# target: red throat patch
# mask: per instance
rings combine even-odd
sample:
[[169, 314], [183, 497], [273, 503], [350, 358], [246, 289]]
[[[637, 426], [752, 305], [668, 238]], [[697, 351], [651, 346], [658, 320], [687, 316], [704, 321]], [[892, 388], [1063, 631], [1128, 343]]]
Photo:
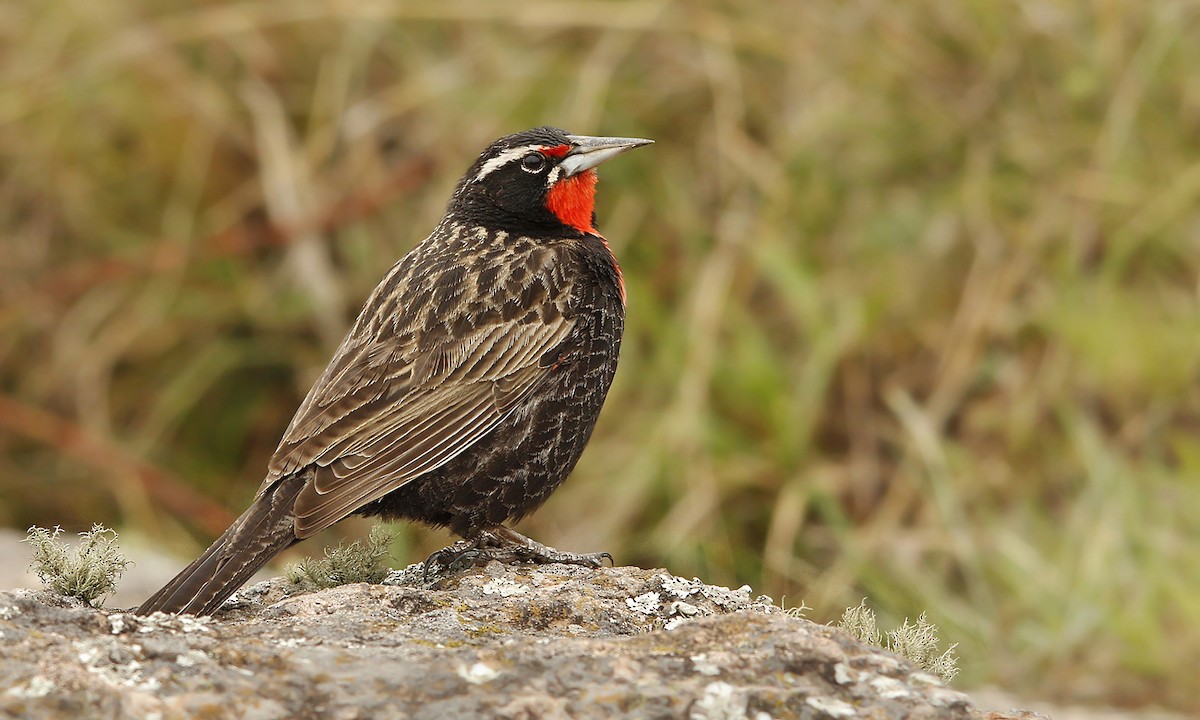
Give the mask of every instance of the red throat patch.
[[592, 221], [598, 177], [594, 170], [589, 169], [576, 175], [557, 182], [550, 189], [546, 198], [546, 206], [561, 222], [582, 232], [595, 233]]
[[[549, 191], [546, 198], [546, 207], [564, 224], [583, 232], [598, 235], [592, 223], [596, 189], [598, 178], [594, 170], [590, 169], [571, 177], [557, 182]], [[617, 277], [622, 303], [626, 302], [626, 291], [622, 273], [619, 265], [606, 240], [600, 237], [608, 253]]]

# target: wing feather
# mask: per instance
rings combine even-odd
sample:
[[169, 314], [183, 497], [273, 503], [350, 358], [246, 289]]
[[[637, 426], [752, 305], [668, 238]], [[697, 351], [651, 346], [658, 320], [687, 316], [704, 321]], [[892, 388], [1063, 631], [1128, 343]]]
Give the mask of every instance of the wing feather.
[[272, 460], [271, 471], [260, 492], [284, 474], [309, 465], [315, 466], [314, 480], [296, 497], [296, 534], [303, 539], [327, 527], [356, 510], [452, 460], [503, 422], [552, 370], [540, 363], [543, 356], [565, 343], [574, 321], [560, 317], [548, 322], [499, 322], [481, 327], [464, 337], [449, 339], [427, 349], [406, 348], [389, 339], [352, 346], [348, 340], [299, 409]]
[[[411, 480], [448, 462], [496, 427], [518, 403], [510, 401], [503, 407], [496, 405], [494, 394], [490, 393], [473, 404], [460, 403], [425, 422], [419, 430], [399, 437], [382, 436], [379, 441], [385, 446], [366, 448], [365, 453], [352, 458], [340, 457], [327, 467], [318, 466], [316, 480], [302, 491], [296, 502], [298, 537], [307, 537], [331, 525], [360, 507], [384, 496]], [[546, 369], [534, 367], [525, 371], [524, 391], [511, 400], [524, 399], [546, 373]], [[443, 434], [447, 427], [454, 429], [452, 434]]]

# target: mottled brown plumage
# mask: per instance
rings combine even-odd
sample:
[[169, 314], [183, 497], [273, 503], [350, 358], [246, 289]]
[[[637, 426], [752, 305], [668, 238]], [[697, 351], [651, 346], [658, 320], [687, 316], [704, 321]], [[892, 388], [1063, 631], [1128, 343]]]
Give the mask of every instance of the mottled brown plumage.
[[615, 372], [624, 322], [624, 285], [613, 252], [593, 228], [594, 166], [647, 140], [620, 138], [588, 138], [545, 127], [502, 138], [485, 150], [461, 180], [437, 229], [386, 274], [287, 428], [252, 506], [202, 555], [137, 610], [211, 614], [260, 567], [285, 548], [353, 514], [400, 518], [448, 527], [467, 540], [451, 553], [465, 549], [501, 558], [598, 564], [601, 554], [576, 555], [545, 548], [502, 526], [535, 510], [574, 468], [590, 435]]

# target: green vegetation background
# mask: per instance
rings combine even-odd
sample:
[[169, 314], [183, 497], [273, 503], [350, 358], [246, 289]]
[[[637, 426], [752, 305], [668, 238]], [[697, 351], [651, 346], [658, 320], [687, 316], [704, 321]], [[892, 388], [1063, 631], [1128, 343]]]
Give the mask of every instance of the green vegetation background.
[[[247, 500], [293, 410], [381, 273], [435, 224], [454, 181], [494, 136], [548, 122], [582, 133], [648, 136], [659, 143], [603, 168], [598, 216], [624, 266], [629, 288], [629, 327], [619, 375], [591, 447], [573, 478], [524, 528], [543, 541], [769, 593], [828, 621], [866, 595], [890, 623], [925, 610], [962, 653], [963, 681], [1074, 699], [1200, 707], [1200, 273], [1200, 10], [1194, 2], [1036, 1], [597, 2], [47, 0], [0, 4], [0, 524], [86, 527], [101, 520], [185, 555], [197, 552]], [[404, 527], [396, 554], [413, 561], [448, 540], [443, 533]]]

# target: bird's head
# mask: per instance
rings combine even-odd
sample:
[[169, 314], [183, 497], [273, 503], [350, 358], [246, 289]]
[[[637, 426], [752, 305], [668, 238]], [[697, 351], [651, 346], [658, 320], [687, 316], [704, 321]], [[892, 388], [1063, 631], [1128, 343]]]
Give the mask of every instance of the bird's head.
[[594, 232], [594, 203], [597, 178], [594, 168], [605, 161], [633, 148], [652, 143], [647, 139], [572, 135], [549, 125], [500, 138], [485, 149], [460, 181], [450, 204], [450, 212], [509, 229], [529, 230], [570, 228], [583, 233]]

